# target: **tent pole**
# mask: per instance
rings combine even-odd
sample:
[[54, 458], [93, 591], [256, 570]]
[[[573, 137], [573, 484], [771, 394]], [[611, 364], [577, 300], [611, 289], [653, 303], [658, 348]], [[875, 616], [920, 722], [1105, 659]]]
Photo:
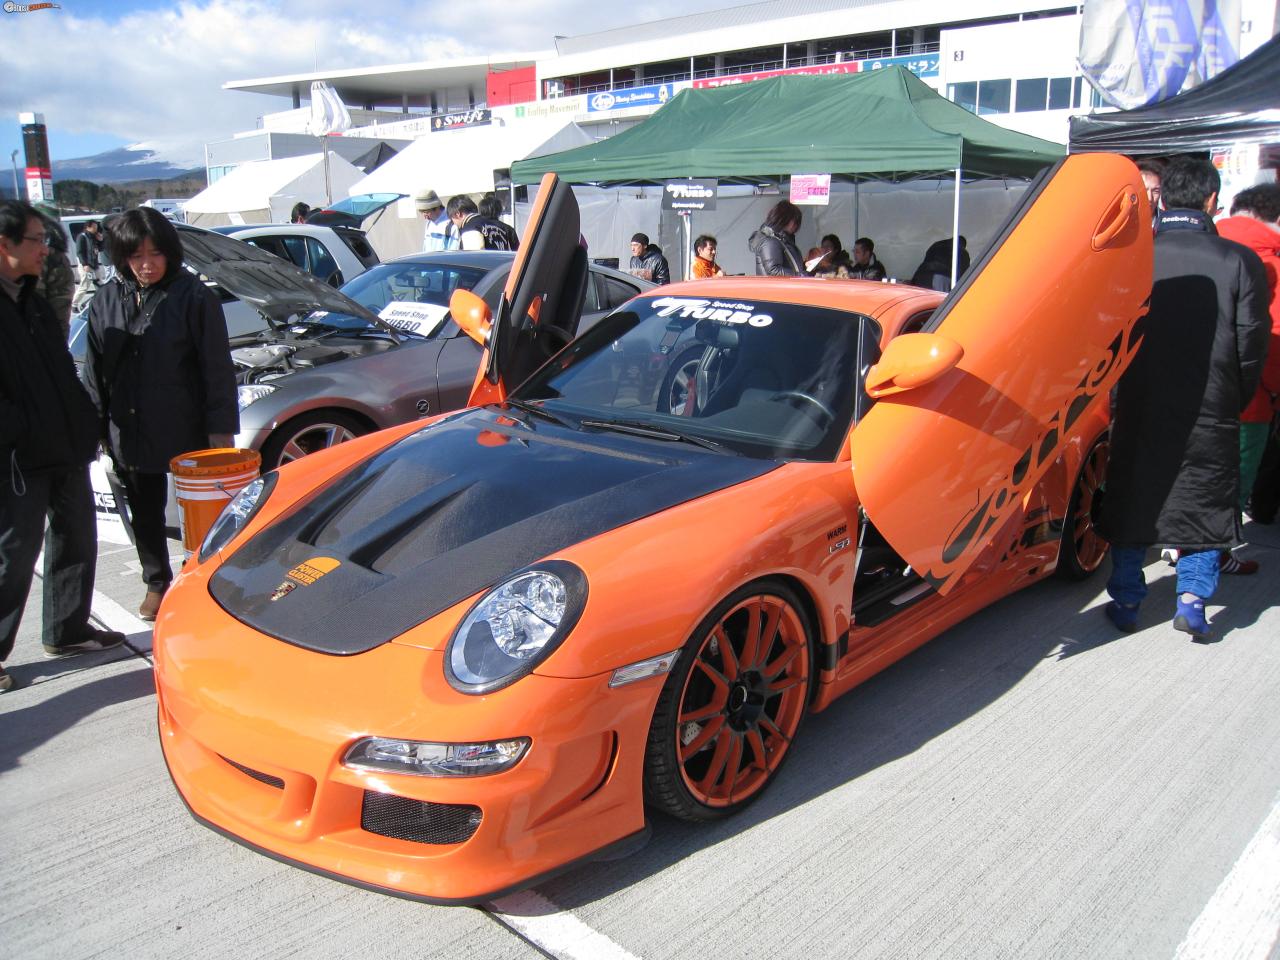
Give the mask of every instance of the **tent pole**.
[[332, 205], [331, 181], [330, 176], [329, 153], [327, 143], [327, 135], [322, 138], [322, 144], [324, 160], [326, 206]]
[[691, 246], [691, 212], [682, 212], [684, 243], [684, 249], [682, 257], [682, 267], [683, 273], [681, 279], [689, 279], [691, 274], [692, 259]]
[[958, 268], [959, 236], [960, 199], [961, 179], [961, 167], [956, 167], [955, 172], [955, 178], [952, 239], [951, 272], [951, 288], [954, 289], [957, 280]]
[[853, 216], [853, 238], [850, 244], [850, 249], [852, 249], [853, 244], [860, 235], [859, 204], [859, 180], [855, 175], [854, 181]]

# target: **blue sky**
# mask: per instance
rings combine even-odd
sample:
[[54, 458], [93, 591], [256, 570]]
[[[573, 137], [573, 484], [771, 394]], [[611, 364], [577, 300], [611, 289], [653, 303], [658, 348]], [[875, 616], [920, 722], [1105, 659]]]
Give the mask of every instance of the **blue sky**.
[[290, 108], [288, 100], [221, 90], [223, 82], [322, 69], [552, 49], [556, 34], [569, 36], [733, 5], [731, 0], [639, 0], [607, 5], [595, 0], [383, 0], [370, 4], [337, 0], [57, 0], [61, 8], [0, 15], [0, 71], [0, 165], [9, 166], [10, 151], [17, 148], [19, 168], [24, 165], [18, 112], [33, 111], [45, 114], [53, 163], [135, 143], [144, 143], [177, 162], [203, 164], [203, 143], [256, 127], [262, 114]]

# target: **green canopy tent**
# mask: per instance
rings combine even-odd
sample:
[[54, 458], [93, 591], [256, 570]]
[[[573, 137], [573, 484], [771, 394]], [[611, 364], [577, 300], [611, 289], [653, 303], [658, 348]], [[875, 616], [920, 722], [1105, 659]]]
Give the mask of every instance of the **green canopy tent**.
[[900, 66], [860, 74], [842, 75], [788, 75], [710, 89], [686, 89], [641, 124], [606, 140], [554, 154], [517, 161], [512, 166], [512, 183], [535, 183], [549, 170], [570, 183], [606, 186], [659, 183], [670, 178], [711, 178], [733, 182], [758, 182], [795, 174], [830, 173], [837, 180], [893, 180], [955, 176], [954, 236], [959, 232], [959, 189], [962, 178], [1029, 178], [1065, 155], [1064, 146], [1001, 128], [950, 102]]

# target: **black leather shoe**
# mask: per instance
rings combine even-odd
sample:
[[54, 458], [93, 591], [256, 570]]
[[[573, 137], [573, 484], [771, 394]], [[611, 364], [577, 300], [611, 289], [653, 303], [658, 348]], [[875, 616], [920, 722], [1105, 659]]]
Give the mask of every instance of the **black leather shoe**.
[[44, 644], [44, 652], [47, 658], [62, 658], [92, 652], [96, 652], [111, 649], [123, 644], [125, 637], [121, 632], [102, 630], [91, 627], [85, 639], [76, 643], [57, 646]]

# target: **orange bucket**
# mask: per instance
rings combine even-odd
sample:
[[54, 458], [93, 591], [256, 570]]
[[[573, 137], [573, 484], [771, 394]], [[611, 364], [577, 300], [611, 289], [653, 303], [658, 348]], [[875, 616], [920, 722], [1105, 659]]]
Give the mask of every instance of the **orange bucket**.
[[236, 493], [260, 475], [261, 456], [253, 450], [234, 448], [216, 448], [186, 453], [172, 459], [169, 463], [174, 480], [175, 494], [180, 510], [182, 540], [186, 556], [190, 557], [200, 546], [204, 538], [223, 509]]

